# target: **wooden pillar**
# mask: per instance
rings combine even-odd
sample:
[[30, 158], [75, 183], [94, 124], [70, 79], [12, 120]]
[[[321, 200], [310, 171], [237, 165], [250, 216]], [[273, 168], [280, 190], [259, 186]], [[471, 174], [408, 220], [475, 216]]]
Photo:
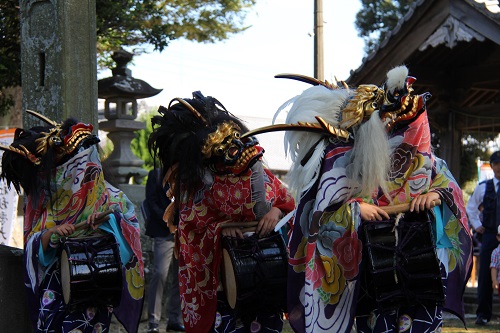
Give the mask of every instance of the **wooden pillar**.
[[323, 9], [322, 0], [315, 0], [314, 3], [314, 77], [319, 80], [324, 81], [324, 58], [323, 35]]
[[[95, 0], [21, 0], [21, 51], [23, 102], [23, 111], [27, 109], [33, 110], [59, 122], [71, 116], [87, 123], [92, 123], [97, 130], [97, 77], [96, 54], [96, 19]], [[38, 119], [31, 117], [23, 117], [24, 127], [31, 127], [40, 123]]]
[[461, 151], [460, 132], [456, 128], [456, 118], [454, 112], [450, 110], [448, 113], [448, 124], [446, 132], [442, 134], [441, 140], [440, 155], [439, 157], [445, 160], [449, 168], [456, 180], [460, 180], [460, 165]]

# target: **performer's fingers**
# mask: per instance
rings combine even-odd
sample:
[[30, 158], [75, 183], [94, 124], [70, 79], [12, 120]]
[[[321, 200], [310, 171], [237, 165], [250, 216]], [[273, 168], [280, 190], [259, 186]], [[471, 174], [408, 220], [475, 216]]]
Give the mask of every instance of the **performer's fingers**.
[[227, 228], [223, 228], [222, 231], [222, 235], [227, 237], [240, 238], [244, 238], [244, 236], [240, 228], [234, 227], [229, 227]]
[[256, 232], [259, 236], [261, 233], [263, 228], [264, 222], [263, 224], [263, 220], [260, 220], [257, 226], [256, 227], [255, 233]]
[[418, 201], [415, 205], [415, 212], [417, 212], [417, 213], [421, 211], [425, 208], [425, 201], [420, 197], [419, 196]]
[[93, 213], [89, 216], [91, 221], [90, 224], [91, 228], [94, 230], [96, 230], [97, 229], [96, 220], [98, 220], [100, 213], [96, 212], [94, 213]]
[[68, 228], [67, 226], [69, 232], [72, 233], [74, 233], [76, 229], [75, 225], [73, 224], [67, 224]]
[[416, 196], [410, 203], [410, 212], [414, 212], [414, 211], [418, 213], [419, 212], [425, 208], [422, 206], [423, 202], [423, 197], [421, 196]]
[[431, 209], [435, 207], [436, 205], [435, 201], [430, 198], [428, 198], [426, 205], [426, 207], [427, 209]]
[[259, 222], [256, 232], [260, 237], [265, 236], [267, 235], [277, 222], [273, 224], [273, 220], [269, 218], [265, 217], [259, 221]]
[[379, 220], [388, 219], [390, 218], [389, 214], [386, 211], [379, 207], [377, 207], [377, 214], [378, 214], [380, 218]]
[[57, 230], [58, 235], [67, 236], [73, 233], [74, 231], [74, 225], [70, 224], [62, 224]]
[[263, 237], [267, 234], [268, 230], [268, 228], [266, 226], [266, 222], [265, 220], [261, 220], [259, 224], [261, 226], [260, 230], [256, 231], [259, 237]]
[[232, 228], [222, 228], [222, 235], [228, 237], [226, 236], [231, 236], [231, 234], [230, 229]]
[[235, 228], [234, 231], [234, 236], [232, 237], [243, 238], [244, 238], [244, 236], [240, 228]]
[[411, 200], [410, 204], [410, 208], [409, 211], [412, 212], [414, 211], [416, 202], [416, 198], [412, 199], [414, 200]]
[[433, 200], [430, 200], [428, 196], [424, 196], [421, 201], [420, 204], [419, 208], [419, 212], [422, 212], [428, 209], [430, 209], [430, 205], [432, 201]]

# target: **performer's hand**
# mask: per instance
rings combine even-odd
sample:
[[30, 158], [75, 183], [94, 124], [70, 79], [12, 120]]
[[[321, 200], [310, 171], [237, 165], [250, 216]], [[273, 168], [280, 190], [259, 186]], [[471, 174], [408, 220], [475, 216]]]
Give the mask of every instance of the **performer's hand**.
[[280, 209], [276, 207], [272, 207], [270, 211], [263, 216], [259, 222], [256, 228], [256, 233], [257, 233], [259, 237], [264, 237], [269, 235], [274, 229], [274, 228], [281, 218], [282, 214], [281, 210]]
[[244, 238], [244, 236], [240, 228], [238, 227], [224, 227], [226, 228], [222, 228], [222, 235], [224, 236], [238, 238]]
[[436, 192], [432, 191], [425, 194], [424, 194], [419, 195], [413, 199], [410, 203], [410, 212], [416, 211], [417, 213], [423, 211], [428, 210], [434, 207], [435, 205], [434, 201], [436, 200], [440, 200], [440, 195]]
[[50, 234], [57, 234], [61, 236], [68, 236], [74, 233], [75, 231], [75, 225], [73, 224], [62, 224], [51, 228], [48, 230], [52, 233]]
[[69, 236], [74, 233], [76, 229], [74, 224], [62, 224], [53, 227], [49, 229], [44, 233], [43, 233], [41, 241], [43, 250], [45, 251], [48, 249], [51, 236], [55, 234], [62, 236]]
[[95, 213], [91, 213], [87, 218], [87, 223], [92, 230], [96, 230], [101, 223], [103, 221], [99, 221], [100, 219], [106, 215], [106, 213], [94, 212]]
[[499, 285], [498, 281], [495, 279], [493, 279], [492, 282], [492, 286], [493, 290], [494, 290], [498, 289]]
[[371, 204], [363, 202], [360, 203], [361, 218], [362, 220], [369, 221], [373, 221], [377, 220], [380, 221], [384, 219], [389, 219], [389, 216], [387, 212], [386, 212], [378, 206]]

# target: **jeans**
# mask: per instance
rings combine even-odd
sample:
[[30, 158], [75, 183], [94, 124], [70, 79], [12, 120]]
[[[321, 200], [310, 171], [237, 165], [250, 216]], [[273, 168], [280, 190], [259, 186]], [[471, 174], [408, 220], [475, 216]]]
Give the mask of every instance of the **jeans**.
[[169, 277], [169, 273], [172, 274], [170, 279], [173, 283], [169, 286], [166, 308], [166, 314], [169, 324], [178, 324], [182, 323], [178, 276], [178, 260], [173, 256], [174, 246], [173, 234], [166, 237], [154, 237], [154, 243], [153, 254], [154, 258], [153, 263], [153, 273], [151, 281], [149, 285], [148, 298], [148, 321], [150, 326], [157, 327], [161, 320], [163, 294], [165, 286]]

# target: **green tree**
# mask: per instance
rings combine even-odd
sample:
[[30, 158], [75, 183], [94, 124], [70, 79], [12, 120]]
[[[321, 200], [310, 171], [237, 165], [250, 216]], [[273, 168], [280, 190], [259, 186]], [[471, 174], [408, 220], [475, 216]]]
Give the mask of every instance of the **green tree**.
[[362, 7], [356, 16], [355, 25], [359, 36], [362, 37], [365, 43], [365, 53], [370, 54], [380, 42], [382, 42], [390, 31], [396, 26], [398, 22], [407, 12], [414, 0], [361, 0]]
[[0, 4], [0, 116], [5, 115], [14, 104], [13, 97], [5, 92], [6, 87], [20, 86], [21, 82], [20, 49], [19, 0], [3, 0]]
[[211, 43], [227, 39], [234, 34], [241, 32], [248, 28], [244, 26], [244, 20], [249, 9], [255, 4], [256, 0], [155, 0], [96, 0], [97, 21], [97, 42], [100, 66], [110, 66], [110, 54], [121, 46], [135, 46], [134, 54], [139, 54], [145, 51], [146, 46], [152, 45], [155, 51], [163, 51], [170, 41], [182, 38], [193, 41]]
[[[97, 55], [100, 68], [108, 67], [113, 63], [110, 57], [111, 53], [122, 46], [134, 48], [134, 54], [138, 55], [151, 48], [155, 51], [163, 51], [172, 40], [183, 39], [200, 42], [211, 43], [227, 39], [233, 35], [241, 32], [248, 28], [244, 24], [244, 19], [257, 0], [100, 0], [96, 0]], [[7, 96], [1, 93], [5, 88], [21, 85], [19, 0], [2, 0], [0, 4], [0, 116], [5, 115], [12, 104], [12, 96]]]

